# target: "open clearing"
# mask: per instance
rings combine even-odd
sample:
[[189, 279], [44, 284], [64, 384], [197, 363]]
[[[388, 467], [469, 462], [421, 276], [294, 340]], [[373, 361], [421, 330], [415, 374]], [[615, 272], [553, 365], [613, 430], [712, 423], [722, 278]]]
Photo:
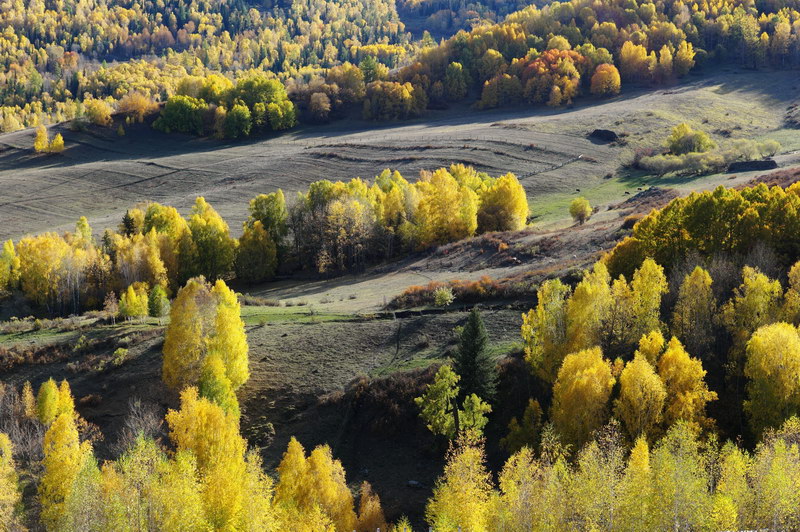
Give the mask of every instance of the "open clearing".
[[[725, 71], [666, 90], [634, 89], [614, 99], [599, 101], [584, 99], [573, 108], [556, 110], [540, 107], [480, 112], [464, 107], [432, 112], [423, 119], [387, 125], [348, 120], [294, 130], [283, 135], [235, 144], [156, 132], [145, 125], [130, 127], [125, 137], [118, 137], [113, 129], [75, 133], [60, 127], [69, 149], [61, 156], [35, 156], [32, 151], [32, 129], [0, 136], [0, 238], [15, 238], [40, 231], [71, 229], [79, 216], [86, 215], [97, 232], [117, 224], [125, 209], [141, 201], [158, 201], [188, 211], [197, 195], [203, 195], [226, 219], [238, 235], [252, 196], [282, 188], [291, 200], [293, 193], [320, 179], [370, 178], [385, 168], [396, 169], [412, 180], [421, 171], [463, 162], [494, 175], [514, 172], [527, 190], [536, 222], [551, 222], [563, 219], [569, 200], [580, 193], [599, 205], [621, 199], [624, 192], [655, 184], [659, 180], [634, 177], [620, 169], [638, 147], [658, 147], [674, 124], [684, 121], [709, 132], [722, 145], [730, 138], [775, 138], [783, 144], [783, 163], [794, 162], [800, 143], [796, 131], [784, 129], [782, 119], [787, 106], [799, 93], [794, 72], [773, 72], [766, 87], [761, 73]], [[585, 136], [595, 128], [608, 128], [627, 135], [625, 146], [592, 143]], [[663, 184], [688, 188], [704, 187], [708, 180], [667, 180]]]

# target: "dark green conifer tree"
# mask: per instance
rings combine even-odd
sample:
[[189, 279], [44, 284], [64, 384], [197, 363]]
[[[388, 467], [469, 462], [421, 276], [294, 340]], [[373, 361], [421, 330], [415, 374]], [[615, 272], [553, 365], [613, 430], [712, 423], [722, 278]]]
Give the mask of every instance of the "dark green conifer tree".
[[473, 393], [485, 401], [490, 402], [495, 394], [497, 379], [497, 367], [495, 361], [487, 351], [488, 336], [483, 320], [477, 308], [473, 308], [466, 323], [461, 331], [458, 348], [453, 357], [453, 368], [460, 377], [459, 403]]

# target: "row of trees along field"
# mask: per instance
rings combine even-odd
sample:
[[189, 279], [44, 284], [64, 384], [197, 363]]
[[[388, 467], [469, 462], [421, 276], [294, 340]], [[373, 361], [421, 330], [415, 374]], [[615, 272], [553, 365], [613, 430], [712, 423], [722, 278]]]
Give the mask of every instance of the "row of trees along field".
[[[148, 101], [150, 109], [179, 95], [197, 98], [187, 78], [215, 76], [213, 83], [231, 84], [244, 77], [263, 76], [283, 84], [302, 118], [321, 122], [340, 115], [347, 105], [361, 106], [366, 119], [387, 120], [421, 115], [426, 109], [465, 99], [472, 89], [479, 92], [478, 108], [521, 103], [569, 104], [583, 90], [599, 95], [617, 94], [622, 83], [666, 84], [685, 75], [698, 62], [725, 61], [748, 68], [795, 66], [800, 59], [796, 6], [772, 2], [721, 1], [637, 3], [630, 0], [614, 0], [598, 4], [585, 0], [553, 3], [542, 8], [531, 6], [509, 15], [502, 23], [478, 26], [469, 32], [462, 31], [437, 47], [429, 37], [412, 46], [392, 2], [349, 2], [299, 1], [288, 7], [268, 6], [266, 13], [240, 3], [194, 2], [145, 3], [126, 8], [93, 2], [66, 5], [58, 11], [39, 1], [29, 5], [6, 0], [0, 21], [7, 29], [0, 38], [0, 63], [6, 67], [0, 78], [0, 117], [3, 132], [92, 115], [86, 106], [99, 102], [127, 114], [131, 98]], [[246, 101], [213, 97], [192, 107], [210, 108], [204, 129], [189, 121], [168, 130], [212, 132], [233, 138], [247, 135], [245, 106], [249, 112], [252, 132], [273, 123]], [[286, 100], [280, 115], [287, 117], [295, 113]], [[429, 3], [408, 2], [412, 9]], [[283, 127], [294, 123], [286, 117]]]
[[174, 208], [151, 202], [127, 211], [117, 230], [106, 230], [97, 241], [85, 217], [79, 220], [73, 233], [47, 233], [6, 242], [0, 253], [0, 290], [19, 289], [33, 302], [54, 314], [116, 306], [116, 294], [121, 294], [123, 316], [130, 318], [146, 316], [148, 293], [152, 300], [154, 290], [172, 295], [191, 278], [201, 274], [211, 281], [232, 276], [251, 283], [270, 279], [278, 269], [314, 268], [319, 272], [341, 273], [360, 270], [370, 263], [490, 231], [518, 230], [525, 226], [529, 208], [524, 190], [512, 173], [496, 178], [459, 164], [431, 172], [423, 172], [418, 182], [410, 183], [397, 172], [385, 170], [371, 183], [357, 178], [347, 182], [320, 181], [311, 184], [307, 192], [300, 194], [289, 208], [281, 191], [253, 197], [241, 239], [232, 238], [227, 222], [200, 196], [186, 219]]

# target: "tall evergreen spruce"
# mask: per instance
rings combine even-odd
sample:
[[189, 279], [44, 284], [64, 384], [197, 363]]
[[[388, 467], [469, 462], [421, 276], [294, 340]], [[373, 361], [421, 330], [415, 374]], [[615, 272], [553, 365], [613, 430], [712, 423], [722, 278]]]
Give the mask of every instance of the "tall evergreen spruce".
[[497, 374], [496, 363], [487, 351], [488, 337], [483, 320], [477, 308], [473, 308], [467, 321], [460, 335], [458, 350], [454, 355], [453, 368], [460, 377], [459, 403], [473, 393], [485, 401], [492, 401], [496, 390]]

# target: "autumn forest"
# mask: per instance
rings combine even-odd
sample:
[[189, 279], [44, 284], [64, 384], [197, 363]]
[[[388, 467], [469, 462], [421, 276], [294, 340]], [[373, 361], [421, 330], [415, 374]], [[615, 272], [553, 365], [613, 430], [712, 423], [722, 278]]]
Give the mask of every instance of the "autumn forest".
[[181, 531], [411, 532], [800, 530], [800, 106], [800, 4], [790, 0], [229, 0], [0, 0], [0, 532]]

